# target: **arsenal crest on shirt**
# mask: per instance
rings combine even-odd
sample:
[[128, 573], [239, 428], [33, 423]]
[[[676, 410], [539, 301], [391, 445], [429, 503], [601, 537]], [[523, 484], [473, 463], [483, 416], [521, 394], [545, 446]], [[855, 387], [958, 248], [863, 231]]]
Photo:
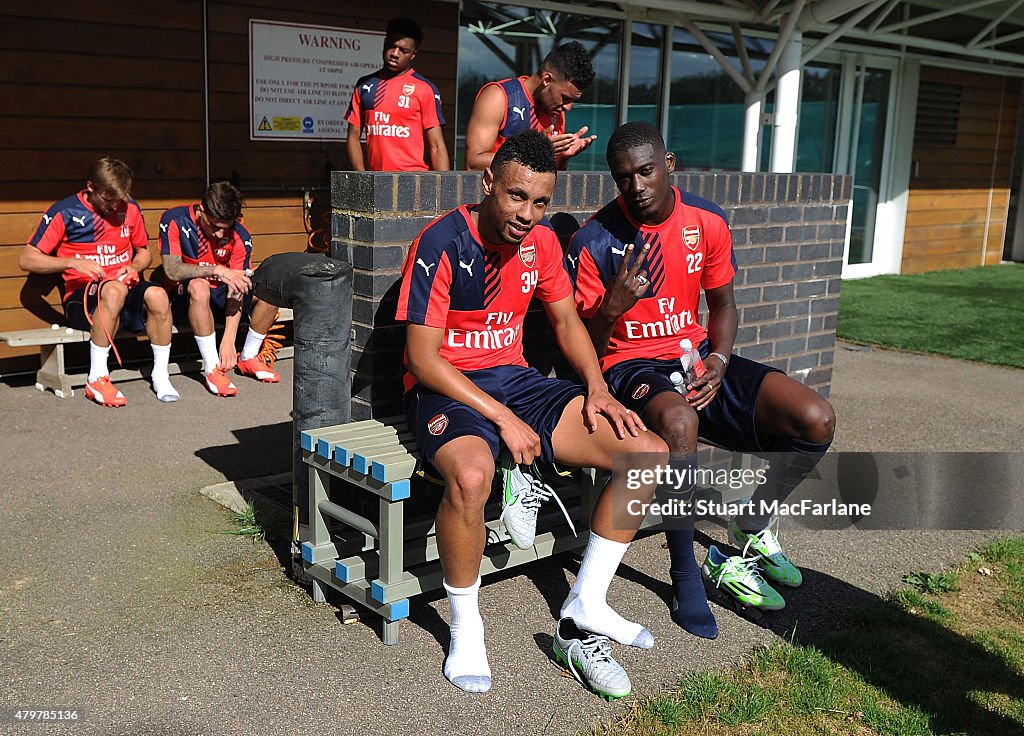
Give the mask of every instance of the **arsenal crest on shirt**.
[[684, 226], [682, 230], [682, 238], [685, 245], [692, 250], [696, 250], [699, 244], [701, 234], [700, 227], [695, 225], [690, 226]]
[[536, 246], [535, 242], [531, 240], [520, 245], [519, 250], [519, 257], [523, 264], [528, 268], [533, 268], [536, 260]]
[[403, 85], [403, 94], [407, 96], [411, 96], [415, 91], [415, 85], [407, 83]]

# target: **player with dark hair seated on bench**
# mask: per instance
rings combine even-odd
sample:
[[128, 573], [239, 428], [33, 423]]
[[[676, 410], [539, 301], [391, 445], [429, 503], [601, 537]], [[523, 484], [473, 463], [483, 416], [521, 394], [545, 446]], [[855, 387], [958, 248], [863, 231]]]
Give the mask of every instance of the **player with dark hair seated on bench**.
[[[220, 181], [209, 185], [198, 203], [171, 208], [163, 213], [160, 223], [160, 238], [165, 288], [170, 295], [176, 321], [187, 321], [191, 326], [202, 358], [206, 387], [214, 395], [224, 397], [236, 396], [238, 390], [227, 374], [231, 369], [264, 382], [277, 383], [280, 376], [256, 357], [277, 313], [276, 307], [251, 297], [250, 264], [252, 248], [252, 237], [239, 221], [244, 202], [241, 192], [228, 181]], [[250, 325], [241, 356], [236, 352], [236, 337], [247, 304], [251, 305]], [[222, 321], [225, 328], [218, 348], [214, 321]]]
[[[701, 576], [745, 605], [772, 610], [782, 608], [785, 601], [770, 583], [794, 587], [801, 585], [802, 573], [785, 555], [760, 501], [784, 500], [815, 466], [832, 442], [835, 425], [835, 411], [822, 396], [772, 367], [732, 354], [738, 320], [732, 285], [735, 270], [731, 234], [724, 212], [714, 203], [670, 186], [675, 159], [656, 128], [648, 123], [630, 122], [617, 129], [607, 144], [608, 166], [621, 195], [602, 209], [572, 237], [568, 257], [579, 310], [586, 321], [608, 383], [618, 397], [668, 443], [678, 471], [697, 469], [697, 435], [734, 452], [774, 454], [763, 485], [758, 488], [747, 511], [730, 521], [728, 538], [742, 550], [740, 556], [726, 557], [712, 544], [701, 572], [694, 559], [692, 519], [683, 519], [667, 534], [674, 596], [671, 618], [690, 632], [705, 638], [717, 637], [717, 625], [707, 603]], [[680, 371], [681, 337], [697, 346], [707, 372], [677, 389], [671, 374]], [[702, 288], [709, 308], [707, 330], [696, 320]]]
[[[443, 673], [456, 686], [471, 693], [490, 690], [491, 676], [478, 602], [480, 564], [485, 545], [484, 509], [502, 446], [506, 448], [499, 468], [505, 483], [502, 518], [518, 546], [531, 545], [540, 501], [521, 467], [539, 459], [611, 471], [612, 453], [626, 453], [626, 462], [642, 468], [668, 459], [666, 445], [608, 393], [590, 340], [577, 314], [559, 243], [550, 228], [537, 227], [552, 197], [557, 165], [552, 144], [541, 132], [531, 131], [510, 138], [499, 149], [483, 175], [483, 202], [458, 208], [431, 223], [413, 243], [403, 267], [397, 319], [407, 322], [405, 401], [408, 423], [424, 456], [443, 477], [447, 485], [436, 518], [437, 542], [452, 614], [451, 642]], [[629, 692], [629, 679], [610, 656], [609, 639], [646, 649], [654, 644], [647, 629], [618, 615], [605, 601], [609, 584], [642, 518], [613, 523], [613, 512], [633, 498], [649, 499], [655, 490], [652, 483], [631, 489], [617, 476], [603, 490], [593, 512], [592, 531], [577, 579], [563, 607], [558, 643], [580, 681], [602, 694], [616, 698]], [[522, 352], [522, 321], [534, 294], [543, 302], [559, 345], [585, 385], [544, 376], [526, 365]]]

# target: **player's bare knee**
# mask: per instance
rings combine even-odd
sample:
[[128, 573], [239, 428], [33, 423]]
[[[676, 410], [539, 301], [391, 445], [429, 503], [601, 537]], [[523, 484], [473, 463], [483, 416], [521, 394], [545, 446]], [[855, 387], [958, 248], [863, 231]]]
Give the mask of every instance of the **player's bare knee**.
[[493, 470], [474, 465], [465, 465], [458, 468], [451, 476], [446, 479], [447, 483], [445, 494], [445, 499], [459, 514], [480, 515], [490, 493]]
[[649, 430], [646, 432], [642, 432], [636, 437], [631, 437], [629, 440], [632, 446], [631, 451], [638, 452], [647, 455], [655, 455], [661, 458], [667, 458], [670, 449], [666, 441], [653, 431]]
[[148, 288], [144, 295], [144, 301], [147, 312], [153, 315], [158, 315], [169, 314], [170, 309], [168, 296], [165, 290], [158, 288]]
[[210, 287], [209, 282], [205, 279], [194, 278], [188, 282], [188, 292], [190, 300], [206, 303], [210, 301]]
[[836, 417], [834, 409], [828, 401], [819, 396], [805, 405], [802, 410], [799, 420], [800, 436], [806, 441], [822, 444], [832, 442], [835, 433]]
[[677, 404], [663, 410], [660, 434], [672, 452], [680, 452], [691, 453], [696, 450], [699, 420], [695, 411], [688, 404]]
[[112, 280], [105, 283], [102, 287], [100, 293], [100, 299], [101, 303], [116, 309], [120, 309], [124, 303], [128, 293], [128, 287], [121, 282]]

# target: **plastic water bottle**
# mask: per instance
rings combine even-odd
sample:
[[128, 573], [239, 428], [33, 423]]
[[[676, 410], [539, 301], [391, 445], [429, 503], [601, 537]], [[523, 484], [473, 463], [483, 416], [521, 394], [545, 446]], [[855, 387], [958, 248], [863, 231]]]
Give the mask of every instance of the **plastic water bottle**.
[[706, 372], [703, 362], [697, 349], [693, 347], [692, 342], [687, 338], [682, 338], [679, 343], [681, 372], [677, 371], [670, 374], [670, 379], [677, 391], [689, 397], [695, 395], [697, 391], [690, 391], [689, 394], [684, 394], [686, 386], [694, 382]]

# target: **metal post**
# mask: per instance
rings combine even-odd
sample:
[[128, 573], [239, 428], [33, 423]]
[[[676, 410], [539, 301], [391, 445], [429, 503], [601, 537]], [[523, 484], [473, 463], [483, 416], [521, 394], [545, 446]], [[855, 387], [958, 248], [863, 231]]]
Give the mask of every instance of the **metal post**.
[[745, 98], [746, 107], [741, 171], [747, 172], [756, 172], [759, 168], [762, 138], [762, 128], [761, 119], [765, 94], [761, 91], [755, 90], [748, 93]]
[[771, 172], [790, 173], [794, 171], [798, 120], [801, 74], [802, 32], [796, 31], [789, 38], [779, 60], [778, 71], [778, 82], [776, 87], [772, 143]]

